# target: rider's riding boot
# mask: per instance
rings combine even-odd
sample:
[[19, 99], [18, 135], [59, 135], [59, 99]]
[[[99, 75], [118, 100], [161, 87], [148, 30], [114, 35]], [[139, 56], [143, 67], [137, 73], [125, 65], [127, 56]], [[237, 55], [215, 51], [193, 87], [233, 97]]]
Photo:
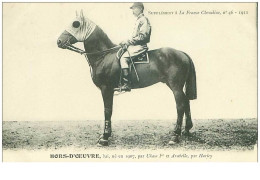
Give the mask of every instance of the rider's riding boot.
[[126, 68], [122, 69], [122, 76], [123, 84], [121, 88], [121, 91], [125, 91], [130, 92], [131, 90], [131, 84], [130, 86], [131, 82], [130, 79], [129, 68]]

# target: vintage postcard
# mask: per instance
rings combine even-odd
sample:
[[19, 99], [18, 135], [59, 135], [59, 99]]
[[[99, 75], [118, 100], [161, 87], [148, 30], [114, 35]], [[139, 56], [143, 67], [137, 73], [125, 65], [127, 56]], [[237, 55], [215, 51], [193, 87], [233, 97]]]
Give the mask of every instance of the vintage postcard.
[[54, 161], [93, 161], [97, 162], [108, 161], [154, 162], [158, 161], [211, 162], [257, 162], [258, 131], [257, 102], [257, 3], [152, 3], [3, 3], [3, 142], [3, 162]]

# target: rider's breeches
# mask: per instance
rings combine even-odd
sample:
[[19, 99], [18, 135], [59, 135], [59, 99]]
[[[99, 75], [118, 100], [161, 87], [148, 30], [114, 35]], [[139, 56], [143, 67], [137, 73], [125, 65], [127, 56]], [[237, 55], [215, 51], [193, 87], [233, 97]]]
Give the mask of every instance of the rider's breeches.
[[[130, 60], [129, 55], [130, 54], [132, 56], [140, 55], [139, 54], [148, 50], [148, 48], [146, 44], [142, 45], [130, 46], [128, 48], [128, 51], [125, 52], [120, 59], [121, 68], [123, 69], [125, 68], [129, 68], [129, 62]], [[128, 55], [128, 53], [129, 52], [129, 53]]]
[[129, 68], [129, 64], [128, 64], [129, 62], [129, 58], [127, 52], [125, 52], [122, 56], [120, 60], [121, 68], [124, 69], [125, 68]]

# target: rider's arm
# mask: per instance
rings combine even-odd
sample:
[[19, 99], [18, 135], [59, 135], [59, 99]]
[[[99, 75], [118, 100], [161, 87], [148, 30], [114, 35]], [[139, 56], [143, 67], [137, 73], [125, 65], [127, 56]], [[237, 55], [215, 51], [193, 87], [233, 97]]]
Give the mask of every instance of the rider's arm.
[[145, 42], [146, 39], [150, 37], [147, 36], [150, 36], [150, 30], [151, 28], [147, 18], [142, 18], [139, 23], [139, 28], [136, 36], [134, 37], [131, 38], [133, 39], [128, 40], [128, 44], [131, 45], [137, 45], [143, 42]]

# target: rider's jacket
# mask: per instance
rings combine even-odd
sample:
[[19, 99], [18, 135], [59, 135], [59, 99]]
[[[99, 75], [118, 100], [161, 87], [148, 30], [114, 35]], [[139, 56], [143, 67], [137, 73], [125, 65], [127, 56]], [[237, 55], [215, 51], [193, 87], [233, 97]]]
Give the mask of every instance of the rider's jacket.
[[151, 30], [151, 26], [149, 21], [147, 17], [146, 18], [142, 12], [137, 18], [132, 36], [133, 37], [129, 40], [128, 41], [129, 45], [134, 45], [132, 46], [139, 45], [144, 45], [150, 42]]

